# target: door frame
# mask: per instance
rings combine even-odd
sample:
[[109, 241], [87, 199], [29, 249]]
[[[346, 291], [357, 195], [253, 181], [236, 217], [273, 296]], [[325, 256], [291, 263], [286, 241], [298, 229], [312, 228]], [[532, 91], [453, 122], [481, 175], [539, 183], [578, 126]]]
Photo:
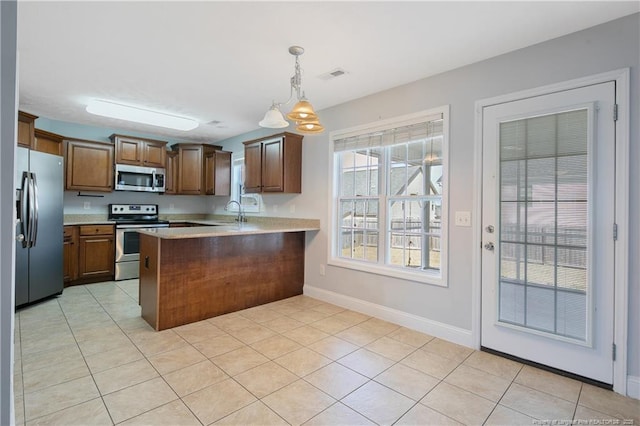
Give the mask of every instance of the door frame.
[[626, 194], [622, 197], [616, 196], [614, 220], [618, 227], [617, 239], [615, 243], [614, 278], [614, 342], [616, 346], [616, 358], [613, 363], [613, 391], [627, 395], [628, 286], [629, 236], [629, 143], [630, 132], [629, 119], [630, 95], [629, 88], [630, 68], [623, 68], [612, 71], [489, 98], [478, 100], [475, 104], [474, 143], [474, 170], [473, 219], [472, 290], [472, 340], [475, 348], [480, 349], [481, 341], [482, 228], [482, 182], [483, 118], [484, 108], [499, 104], [611, 81], [616, 83], [616, 102], [618, 106], [618, 120], [614, 123], [616, 135], [616, 148], [615, 157], [616, 167], [615, 176], [616, 194]]

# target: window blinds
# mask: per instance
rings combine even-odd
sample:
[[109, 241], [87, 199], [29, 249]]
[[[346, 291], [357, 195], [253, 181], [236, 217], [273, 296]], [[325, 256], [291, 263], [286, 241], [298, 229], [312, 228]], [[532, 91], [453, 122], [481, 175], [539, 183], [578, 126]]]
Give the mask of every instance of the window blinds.
[[385, 129], [365, 130], [361, 133], [346, 137], [334, 139], [334, 152], [350, 151], [359, 149], [381, 147], [411, 142], [443, 136], [443, 114], [435, 114], [425, 118], [420, 122], [398, 127]]

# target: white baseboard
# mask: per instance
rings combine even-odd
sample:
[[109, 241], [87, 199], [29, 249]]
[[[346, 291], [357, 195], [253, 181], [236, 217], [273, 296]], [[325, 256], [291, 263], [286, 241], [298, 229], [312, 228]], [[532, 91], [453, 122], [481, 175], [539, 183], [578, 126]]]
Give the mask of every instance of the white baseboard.
[[476, 349], [480, 349], [474, 347], [471, 330], [463, 329], [391, 308], [319, 288], [305, 284], [303, 289], [303, 293], [308, 296], [371, 316], [387, 321], [455, 343]]
[[628, 396], [635, 399], [640, 399], [640, 377], [634, 376], [627, 376], [627, 396]]

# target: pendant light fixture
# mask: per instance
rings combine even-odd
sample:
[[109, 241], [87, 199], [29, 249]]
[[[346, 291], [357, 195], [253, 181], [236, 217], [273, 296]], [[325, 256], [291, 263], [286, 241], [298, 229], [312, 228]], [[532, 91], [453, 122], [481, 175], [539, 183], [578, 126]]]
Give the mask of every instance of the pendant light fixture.
[[280, 107], [289, 103], [294, 99], [294, 95], [298, 102], [294, 106], [292, 110], [287, 114], [287, 118], [296, 123], [296, 130], [302, 133], [321, 133], [325, 128], [320, 124], [319, 119], [312, 106], [305, 96], [305, 92], [300, 90], [302, 81], [299, 60], [299, 56], [304, 53], [304, 49], [299, 46], [290, 46], [289, 53], [295, 56], [295, 65], [294, 74], [290, 80], [291, 89], [289, 99], [285, 102], [279, 103], [274, 101], [262, 120], [258, 123], [261, 127], [272, 128], [281, 128], [288, 127], [289, 123], [285, 119], [280, 109]]

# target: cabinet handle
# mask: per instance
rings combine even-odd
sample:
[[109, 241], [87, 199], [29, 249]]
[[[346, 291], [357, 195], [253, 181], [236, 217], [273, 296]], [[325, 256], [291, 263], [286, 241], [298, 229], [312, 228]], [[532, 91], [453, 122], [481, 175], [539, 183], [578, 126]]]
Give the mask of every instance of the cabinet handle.
[[149, 256], [145, 256], [144, 265], [146, 269], [149, 269]]

